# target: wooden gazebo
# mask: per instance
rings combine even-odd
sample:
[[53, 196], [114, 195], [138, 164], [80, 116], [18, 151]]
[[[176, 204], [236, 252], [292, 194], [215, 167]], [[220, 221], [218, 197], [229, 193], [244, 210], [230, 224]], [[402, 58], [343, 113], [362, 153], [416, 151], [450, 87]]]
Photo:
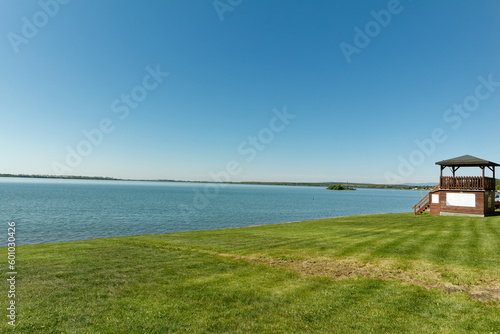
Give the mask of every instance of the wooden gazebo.
[[[433, 189], [426, 198], [414, 207], [415, 214], [419, 214], [429, 208], [431, 215], [454, 215], [487, 216], [495, 213], [495, 167], [500, 166], [499, 164], [468, 155], [437, 162], [435, 163], [441, 167], [440, 184]], [[457, 170], [463, 167], [474, 167], [482, 169], [482, 176], [456, 176]], [[443, 171], [447, 168], [451, 168], [452, 176], [443, 176]], [[493, 177], [486, 177], [487, 170], [491, 171]]]

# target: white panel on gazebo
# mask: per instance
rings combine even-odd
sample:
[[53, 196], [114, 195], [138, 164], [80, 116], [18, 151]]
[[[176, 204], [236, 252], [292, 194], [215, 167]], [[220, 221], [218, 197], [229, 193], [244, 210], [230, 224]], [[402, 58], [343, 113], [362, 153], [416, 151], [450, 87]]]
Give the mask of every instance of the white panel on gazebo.
[[432, 194], [432, 203], [439, 204], [439, 194]]
[[446, 196], [446, 205], [449, 206], [470, 207], [476, 207], [476, 195], [474, 194], [460, 193], [447, 193]]

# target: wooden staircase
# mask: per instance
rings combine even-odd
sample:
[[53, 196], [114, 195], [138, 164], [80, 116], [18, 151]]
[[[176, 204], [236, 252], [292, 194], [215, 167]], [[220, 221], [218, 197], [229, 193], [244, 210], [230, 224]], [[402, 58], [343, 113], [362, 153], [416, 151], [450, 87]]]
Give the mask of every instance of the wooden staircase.
[[440, 188], [439, 184], [436, 186], [413, 207], [414, 211], [414, 215], [419, 215], [426, 211], [430, 206], [431, 203], [430, 194]]

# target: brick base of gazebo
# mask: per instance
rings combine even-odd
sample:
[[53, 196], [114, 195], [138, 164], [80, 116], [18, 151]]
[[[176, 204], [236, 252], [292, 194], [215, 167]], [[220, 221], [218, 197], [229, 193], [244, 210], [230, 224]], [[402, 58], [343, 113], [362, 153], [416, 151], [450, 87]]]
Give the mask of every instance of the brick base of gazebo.
[[431, 215], [446, 215], [461, 216], [461, 215], [482, 217], [496, 214], [495, 213], [495, 206], [494, 199], [495, 195], [494, 191], [472, 191], [450, 190], [438, 190], [430, 194], [430, 211]]

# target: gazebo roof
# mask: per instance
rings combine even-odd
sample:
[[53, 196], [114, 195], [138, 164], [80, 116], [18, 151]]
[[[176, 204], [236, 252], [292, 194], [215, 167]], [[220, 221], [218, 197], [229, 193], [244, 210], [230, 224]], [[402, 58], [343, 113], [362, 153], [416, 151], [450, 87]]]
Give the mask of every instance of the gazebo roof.
[[500, 166], [500, 164], [485, 160], [473, 156], [467, 155], [447, 160], [436, 162], [436, 165], [451, 167], [479, 167], [488, 166], [492, 167], [496, 166]]

